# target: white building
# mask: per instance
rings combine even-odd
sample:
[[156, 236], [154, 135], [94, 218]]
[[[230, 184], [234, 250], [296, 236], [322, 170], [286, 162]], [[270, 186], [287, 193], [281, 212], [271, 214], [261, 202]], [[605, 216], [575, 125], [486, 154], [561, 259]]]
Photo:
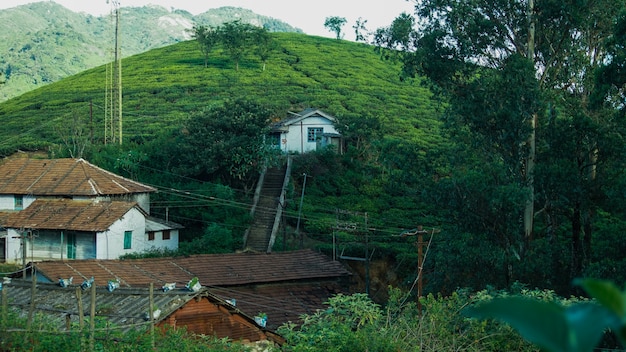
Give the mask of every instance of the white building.
[[335, 147], [337, 152], [342, 153], [341, 136], [334, 126], [336, 118], [317, 109], [307, 109], [299, 113], [291, 113], [291, 116], [276, 123], [271, 126], [270, 137], [271, 143], [285, 153], [304, 153], [319, 150], [331, 146]]
[[0, 234], [0, 259], [10, 263], [24, 263], [28, 261], [79, 259], [116, 259], [125, 254], [153, 249], [177, 249], [180, 225], [149, 217], [150, 194], [156, 189], [99, 168], [82, 159], [9, 159], [0, 166], [0, 205], [2, 230]]

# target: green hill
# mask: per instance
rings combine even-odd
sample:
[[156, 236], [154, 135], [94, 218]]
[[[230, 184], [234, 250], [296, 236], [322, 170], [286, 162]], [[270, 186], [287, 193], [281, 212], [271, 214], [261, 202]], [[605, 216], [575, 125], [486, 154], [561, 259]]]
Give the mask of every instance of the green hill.
[[[273, 110], [276, 118], [284, 117], [287, 111], [310, 107], [320, 108], [340, 118], [344, 116], [373, 116], [382, 124], [385, 137], [417, 141], [425, 146], [436, 141], [438, 123], [435, 117], [429, 91], [415, 81], [399, 79], [399, 66], [382, 60], [369, 45], [292, 33], [272, 33], [278, 47], [272, 54], [264, 71], [259, 59], [249, 56], [242, 61], [238, 72], [227, 55], [218, 49], [210, 55], [208, 68], [204, 67], [203, 57], [195, 41], [188, 41], [153, 50], [124, 59], [122, 63], [123, 79], [123, 142], [146, 142], [167, 129], [178, 128], [189, 114], [230, 98], [241, 97], [251, 98]], [[35, 150], [59, 143], [67, 126], [82, 120], [95, 144], [104, 139], [104, 126], [106, 83], [110, 67], [103, 65], [45, 86], [0, 104], [0, 151], [4, 156], [19, 150]]]
[[[0, 101], [4, 101], [36, 88], [108, 62], [113, 61], [113, 53], [115, 33], [115, 19], [113, 15], [95, 16], [83, 13], [76, 13], [54, 2], [48, 1], [41, 1], [0, 11], [0, 80], [4, 82], [0, 87]], [[216, 8], [195, 16], [184, 10], [169, 10], [160, 6], [151, 5], [140, 7], [120, 7], [120, 35], [121, 53], [123, 57], [134, 55], [156, 48], [191, 39], [190, 29], [196, 24], [215, 26], [238, 19], [242, 22], [264, 27], [271, 32], [300, 32], [302, 31], [274, 18], [256, 14], [250, 10], [233, 7]]]

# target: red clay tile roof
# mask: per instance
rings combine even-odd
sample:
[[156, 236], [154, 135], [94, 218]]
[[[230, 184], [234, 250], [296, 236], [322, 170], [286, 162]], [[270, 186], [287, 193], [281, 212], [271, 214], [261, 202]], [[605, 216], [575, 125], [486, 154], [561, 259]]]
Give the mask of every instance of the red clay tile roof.
[[138, 204], [134, 202], [116, 201], [105, 201], [97, 202], [90, 200], [48, 199], [37, 199], [28, 207], [21, 211], [9, 214], [4, 220], [3, 226], [7, 228], [14, 228], [60, 230], [70, 230], [94, 232], [105, 231], [116, 221]]
[[0, 167], [0, 194], [31, 194], [37, 196], [83, 196], [118, 195], [151, 192], [156, 192], [155, 188], [140, 183], [120, 176], [93, 165], [83, 159], [32, 159], [22, 158], [6, 160]]
[[196, 255], [188, 257], [158, 258], [123, 260], [88, 260], [46, 261], [35, 263], [37, 270], [52, 281], [72, 276], [86, 278], [94, 276], [97, 285], [106, 285], [108, 280], [119, 278], [122, 286], [141, 286], [153, 282], [157, 285], [173, 282], [184, 286], [193, 276], [198, 277], [202, 286], [229, 286], [316, 279], [346, 277], [351, 274], [340, 263], [312, 250], [300, 250], [291, 252], [259, 253], [241, 253]]

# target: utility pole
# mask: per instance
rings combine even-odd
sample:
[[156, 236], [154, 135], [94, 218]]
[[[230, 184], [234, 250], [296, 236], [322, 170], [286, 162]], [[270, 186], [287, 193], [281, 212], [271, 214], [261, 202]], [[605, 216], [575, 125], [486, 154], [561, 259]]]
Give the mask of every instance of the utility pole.
[[[423, 248], [424, 244], [425, 245], [429, 246], [432, 239], [432, 235], [436, 232], [440, 231], [434, 229], [430, 231], [423, 229], [423, 226], [419, 225], [416, 229], [405, 231], [400, 234], [400, 237], [417, 236], [417, 248], [418, 256], [417, 289], [417, 296], [416, 298], [418, 306], [419, 311], [421, 312], [421, 306], [420, 299], [423, 294], [423, 268], [425, 260], [425, 254]], [[429, 240], [425, 242], [423, 236], [430, 232], [431, 234]]]
[[302, 211], [304, 194], [305, 194], [306, 183], [307, 175], [306, 173], [303, 173], [303, 177], [304, 177], [300, 203], [299, 208], [299, 212], [298, 216], [296, 229], [296, 233], [299, 237], [299, 248], [303, 250], [303, 236], [300, 232], [300, 223]]
[[[109, 86], [106, 91], [105, 100], [110, 100], [110, 116], [107, 116], [107, 112], [105, 108], [105, 145], [110, 137], [110, 142], [115, 142], [116, 138], [121, 146], [123, 140], [122, 107], [122, 69], [120, 23], [120, 5], [118, 0], [111, 0], [115, 17], [113, 60], [110, 79], [111, 79], [110, 94], [107, 98]], [[116, 122], [118, 130], [117, 137], [115, 134]], [[107, 71], [107, 87], [109, 78]], [[110, 2], [106, 0], [107, 4]]]
[[349, 233], [364, 234], [365, 246], [365, 256], [362, 258], [343, 255], [343, 250], [338, 259], [360, 261], [364, 262], [365, 270], [365, 290], [367, 295], [370, 296], [370, 257], [374, 252], [370, 253], [369, 248], [369, 237], [368, 216], [367, 212], [363, 213], [336, 209], [336, 223], [333, 232], [333, 256], [336, 256], [336, 248], [335, 231], [341, 231]]

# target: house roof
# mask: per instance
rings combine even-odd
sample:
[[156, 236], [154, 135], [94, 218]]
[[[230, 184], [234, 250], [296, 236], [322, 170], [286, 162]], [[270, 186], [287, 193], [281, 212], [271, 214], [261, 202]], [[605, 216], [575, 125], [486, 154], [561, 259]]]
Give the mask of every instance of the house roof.
[[146, 225], [145, 232], [153, 232], [166, 230], [177, 229], [181, 229], [185, 227], [180, 224], [173, 222], [164, 220], [149, 216], [146, 216]]
[[176, 287], [183, 287], [192, 277], [198, 277], [200, 284], [209, 288], [212, 293], [224, 299], [235, 299], [238, 308], [250, 315], [262, 312], [268, 313], [268, 328], [273, 329], [288, 321], [298, 321], [301, 315], [313, 313], [318, 309], [322, 309], [330, 296], [337, 293], [347, 293], [347, 284], [341, 280], [348, 278], [351, 274], [342, 264], [312, 250], [308, 249], [288, 252], [197, 255], [186, 257], [141, 259], [135, 260], [83, 260], [38, 262], [33, 264], [40, 275], [54, 282], [61, 278], [73, 277], [80, 281], [93, 276], [97, 286], [107, 285], [108, 280], [119, 279], [121, 287], [144, 287], [152, 282], [159, 287], [167, 283], [176, 283]]
[[115, 201], [72, 200], [68, 199], [38, 199], [25, 209], [18, 212], [11, 213], [4, 219], [3, 227], [9, 228], [49, 230], [69, 230], [95, 232], [106, 231], [111, 225], [134, 207], [141, 211], [136, 202]]
[[291, 116], [288, 117], [277, 122], [272, 125], [272, 129], [277, 130], [284, 127], [297, 123], [307, 118], [317, 116], [322, 117], [332, 122], [336, 122], [336, 118], [318, 109], [309, 108], [297, 113], [291, 112]]
[[[208, 323], [200, 326], [204, 331], [208, 325], [216, 330], [212, 332], [220, 337], [228, 337], [234, 340], [257, 340], [261, 334], [276, 340], [276, 335], [266, 332], [254, 322], [254, 319], [226, 301], [214, 295], [206, 289], [193, 292], [184, 288], [173, 289], [165, 292], [159, 287], [154, 287], [152, 294], [153, 306], [161, 311], [155, 321], [167, 323], [167, 317], [184, 308], [188, 303], [204, 299], [220, 309], [211, 309], [209, 313], [201, 308], [191, 308], [185, 315], [193, 314], [205, 315], [202, 321]], [[148, 314], [150, 306], [150, 291], [149, 287], [121, 288], [110, 291], [104, 287], [96, 287], [95, 303], [96, 317], [105, 318], [123, 331], [149, 326]], [[48, 321], [60, 331], [67, 330], [67, 316], [73, 322], [78, 322], [79, 314], [77, 293], [80, 292], [84, 316], [89, 317], [91, 309], [91, 296], [89, 290], [83, 291], [79, 288], [82, 280], [65, 287], [51, 283], [37, 283], [35, 291], [35, 310], [46, 315]], [[11, 303], [10, 306], [24, 311], [30, 309], [32, 283], [27, 280], [13, 280], [2, 285]], [[239, 321], [247, 322], [245, 327], [237, 323]], [[192, 332], [195, 326], [189, 326]]]
[[349, 276], [350, 272], [338, 262], [312, 250], [298, 250], [298, 251], [266, 253], [240, 253], [196, 255], [185, 257], [154, 258], [126, 260], [92, 260], [46, 261], [34, 263], [38, 272], [52, 281], [72, 276], [85, 278], [93, 276], [97, 285], [106, 285], [108, 280], [118, 278], [123, 286], [130, 287], [144, 285], [153, 282], [160, 285], [173, 282], [184, 285], [193, 277], [198, 277], [201, 284], [205, 286], [231, 286], [251, 284], [263, 284], [296, 280], [305, 280]]
[[93, 196], [116, 195], [155, 192], [155, 188], [140, 183], [120, 176], [91, 164], [83, 159], [35, 159], [20, 158], [5, 160], [0, 166], [0, 194], [14, 194], [42, 196]]

